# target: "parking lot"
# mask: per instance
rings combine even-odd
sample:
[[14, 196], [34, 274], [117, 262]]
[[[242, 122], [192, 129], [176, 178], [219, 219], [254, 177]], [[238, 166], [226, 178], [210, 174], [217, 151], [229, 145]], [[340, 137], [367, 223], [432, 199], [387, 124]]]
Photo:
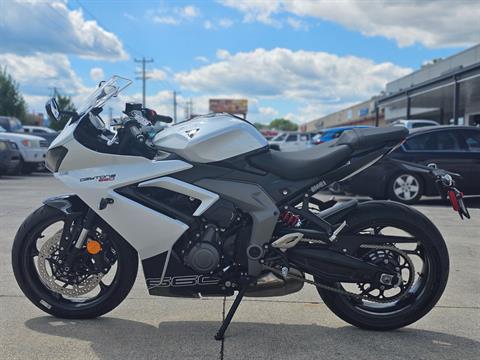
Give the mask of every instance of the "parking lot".
[[322, 303], [314, 288], [307, 286], [300, 292], [283, 298], [249, 298], [242, 302], [224, 341], [219, 343], [212, 338], [233, 299], [209, 298], [198, 300], [148, 297], [141, 271], [130, 296], [116, 309], [100, 319], [84, 321], [65, 321], [48, 316], [32, 305], [21, 293], [13, 277], [10, 261], [11, 245], [16, 231], [23, 219], [46, 197], [68, 191], [51, 176], [44, 173], [26, 177], [0, 177], [0, 350], [2, 359], [135, 359], [145, 358], [178, 359], [421, 359], [480, 359], [480, 251], [478, 245], [480, 238], [480, 199], [469, 199], [468, 204], [471, 208], [472, 220], [462, 221], [439, 200], [423, 200], [417, 208], [428, 216], [439, 227], [447, 242], [451, 258], [450, 278], [446, 291], [437, 306], [424, 318], [408, 328], [384, 333], [359, 330], [339, 320]]

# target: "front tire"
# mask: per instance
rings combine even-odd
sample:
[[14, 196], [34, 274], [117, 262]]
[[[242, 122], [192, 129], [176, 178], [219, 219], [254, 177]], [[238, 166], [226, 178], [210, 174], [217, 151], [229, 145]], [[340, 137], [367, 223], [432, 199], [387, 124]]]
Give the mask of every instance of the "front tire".
[[[357, 299], [321, 288], [317, 288], [322, 299], [329, 309], [346, 322], [358, 327], [371, 330], [390, 330], [406, 326], [418, 320], [427, 314], [434, 306], [440, 298], [446, 286], [449, 272], [449, 258], [445, 242], [438, 230], [423, 214], [404, 205], [387, 201], [373, 201], [362, 204], [347, 220], [348, 230], [344, 233], [355, 234], [373, 228], [392, 229], [401, 230], [419, 239], [416, 249], [409, 251], [409, 256], [423, 258], [423, 267], [416, 267], [415, 271], [420, 273], [405, 297], [391, 302], [375, 303]], [[341, 290], [346, 290], [342, 283], [323, 283]], [[395, 244], [385, 244], [389, 246], [395, 246]], [[321, 282], [320, 278], [315, 280]]]
[[100, 282], [97, 288], [98, 293], [91, 298], [70, 296], [65, 296], [56, 292], [44, 282], [38, 270], [39, 253], [37, 243], [51, 227], [66, 222], [66, 214], [54, 208], [44, 205], [31, 214], [23, 223], [16, 234], [12, 251], [12, 264], [15, 277], [20, 288], [33, 304], [42, 310], [56, 317], [74, 319], [84, 319], [98, 317], [114, 309], [125, 299], [132, 287], [136, 278], [138, 266], [138, 257], [136, 251], [122, 238], [106, 224], [100, 220], [98, 227], [105, 231], [116, 253], [116, 259], [115, 263], [116, 271], [114, 277], [109, 285]]

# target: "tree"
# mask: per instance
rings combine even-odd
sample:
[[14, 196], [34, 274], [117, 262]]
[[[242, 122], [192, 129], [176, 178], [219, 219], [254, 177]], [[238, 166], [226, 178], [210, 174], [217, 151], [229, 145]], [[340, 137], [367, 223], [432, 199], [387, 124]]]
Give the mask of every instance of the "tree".
[[270, 128], [279, 130], [284, 131], [295, 131], [298, 129], [298, 125], [294, 123], [289, 120], [281, 118], [277, 119], [275, 119], [271, 122], [269, 126]]
[[27, 111], [27, 107], [25, 101], [18, 88], [18, 83], [13, 79], [11, 75], [7, 73], [6, 68], [0, 69], [0, 115], [7, 116], [12, 116], [24, 121]]
[[[76, 111], [76, 109], [71, 99], [71, 97], [67, 96], [63, 96], [57, 93], [56, 94], [56, 99], [60, 113], [64, 112], [72, 112]], [[61, 130], [64, 128], [70, 117], [70, 116], [65, 115], [61, 115], [60, 118], [61, 119], [57, 122], [53, 121], [50, 121], [50, 127], [55, 130]]]

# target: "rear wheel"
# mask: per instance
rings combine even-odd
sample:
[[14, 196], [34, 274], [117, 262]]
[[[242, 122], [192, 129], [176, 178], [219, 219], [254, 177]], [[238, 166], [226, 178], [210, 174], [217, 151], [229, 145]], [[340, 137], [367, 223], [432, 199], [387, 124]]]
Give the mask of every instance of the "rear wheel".
[[[43, 206], [30, 215], [21, 226], [15, 238], [12, 251], [12, 264], [15, 277], [22, 291], [40, 309], [52, 315], [63, 318], [92, 318], [100, 316], [110, 311], [120, 304], [127, 295], [134, 284], [138, 267], [138, 259], [136, 251], [105, 223], [101, 221], [97, 222], [87, 238], [92, 244], [96, 245], [96, 249], [87, 249], [87, 243], [80, 249], [73, 263], [67, 266], [61, 255], [60, 240], [62, 233], [73, 226], [63, 212], [48, 206]], [[100, 263], [103, 268], [97, 268]]]
[[389, 202], [370, 202], [362, 205], [347, 220], [349, 234], [360, 234], [365, 233], [416, 237], [418, 243], [386, 244], [373, 248], [361, 247], [354, 256], [363, 258], [368, 262], [386, 264], [399, 272], [399, 283], [389, 286], [376, 287], [366, 283], [351, 284], [345, 283], [323, 283], [340, 290], [360, 295], [355, 297], [318, 288], [318, 292], [325, 303], [335, 314], [345, 321], [358, 327], [374, 330], [390, 330], [408, 325], [418, 320], [430, 311], [442, 295], [448, 279], [449, 265], [447, 248], [441, 235], [434, 225], [422, 214], [401, 204]]

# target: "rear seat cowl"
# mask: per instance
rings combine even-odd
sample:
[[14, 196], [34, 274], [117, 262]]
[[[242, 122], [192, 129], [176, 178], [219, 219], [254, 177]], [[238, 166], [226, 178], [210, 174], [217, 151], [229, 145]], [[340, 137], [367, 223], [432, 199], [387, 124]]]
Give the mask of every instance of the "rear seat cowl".
[[362, 128], [347, 130], [339, 137], [334, 146], [343, 145], [348, 145], [355, 151], [363, 149], [375, 147], [384, 144], [397, 142], [398, 143], [405, 139], [408, 134], [408, 129], [396, 126], [398, 127], [374, 128]]

